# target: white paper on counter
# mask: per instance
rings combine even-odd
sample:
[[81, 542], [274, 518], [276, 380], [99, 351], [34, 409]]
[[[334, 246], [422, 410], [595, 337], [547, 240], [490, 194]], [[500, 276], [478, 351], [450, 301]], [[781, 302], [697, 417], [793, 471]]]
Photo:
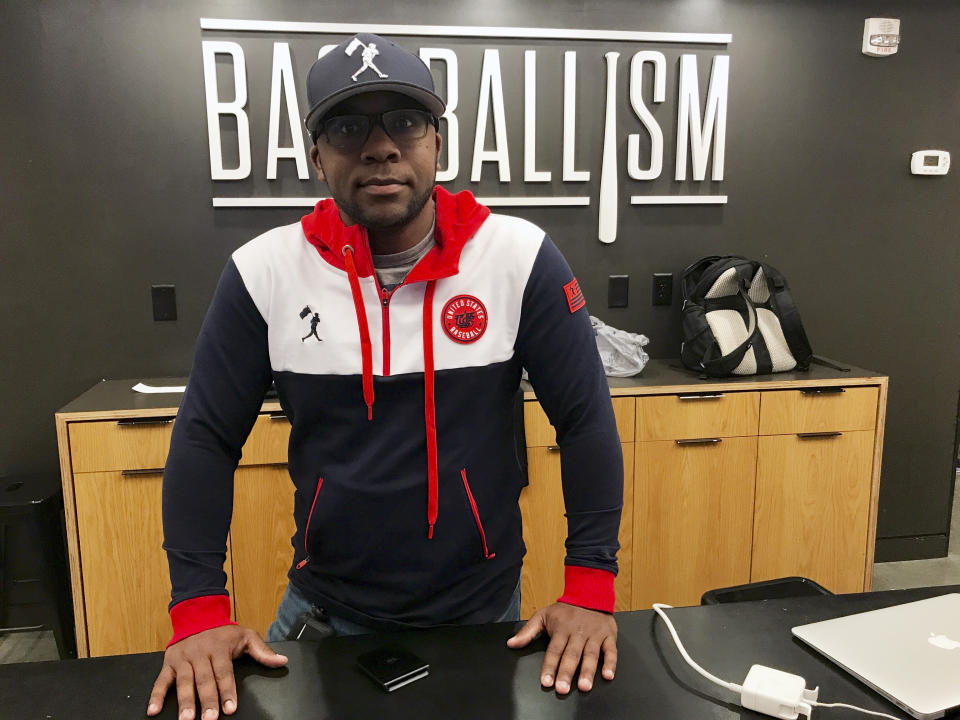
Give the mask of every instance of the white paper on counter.
[[183, 393], [186, 386], [152, 386], [141, 382], [131, 388], [133, 391], [141, 393], [152, 393], [156, 394], [163, 393]]

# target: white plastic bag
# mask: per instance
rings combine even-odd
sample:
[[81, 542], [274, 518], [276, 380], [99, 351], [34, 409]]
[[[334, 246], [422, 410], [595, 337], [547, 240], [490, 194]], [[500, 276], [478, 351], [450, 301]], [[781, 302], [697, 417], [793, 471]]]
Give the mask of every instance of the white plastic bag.
[[649, 356], [642, 348], [650, 342], [645, 335], [632, 333], [607, 325], [595, 317], [589, 316], [595, 333], [598, 349], [606, 375], [614, 377], [628, 377], [633, 376], [641, 372], [649, 360]]

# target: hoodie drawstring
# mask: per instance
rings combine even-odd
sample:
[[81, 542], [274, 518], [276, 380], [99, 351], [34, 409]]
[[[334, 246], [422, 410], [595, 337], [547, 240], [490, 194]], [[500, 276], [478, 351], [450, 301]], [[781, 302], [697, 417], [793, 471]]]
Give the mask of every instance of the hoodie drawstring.
[[[427, 449], [428, 491], [427, 513], [428, 529], [428, 539], [432, 539], [434, 526], [438, 515], [438, 461], [434, 382], [433, 334], [432, 324], [433, 302], [436, 280], [427, 281], [423, 303], [423, 341], [425, 404], [424, 408]], [[347, 245], [342, 249], [356, 312], [361, 344], [364, 401], [368, 410], [368, 420], [372, 420], [372, 408], [374, 401], [372, 362], [372, 345], [352, 247]]]
[[374, 401], [372, 362], [372, 348], [367, 320], [354, 259], [354, 249], [349, 245], [345, 245], [342, 252], [344, 257], [356, 313], [361, 344], [362, 366], [362, 384], [364, 401], [368, 411], [368, 421], [372, 421], [372, 409]]
[[423, 304], [423, 342], [425, 401], [425, 414], [428, 474], [428, 503], [427, 507], [428, 539], [432, 539], [434, 526], [438, 515], [438, 468], [437, 439], [435, 413], [432, 316], [433, 300], [436, 282], [432, 280], [427, 282]]

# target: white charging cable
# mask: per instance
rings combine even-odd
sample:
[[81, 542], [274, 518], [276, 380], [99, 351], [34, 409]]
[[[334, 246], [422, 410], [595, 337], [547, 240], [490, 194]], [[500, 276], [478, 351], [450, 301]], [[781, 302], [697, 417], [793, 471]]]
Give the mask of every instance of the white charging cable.
[[683, 659], [702, 676], [713, 683], [737, 693], [740, 697], [742, 706], [783, 720], [796, 720], [801, 714], [810, 719], [813, 707], [845, 708], [890, 720], [902, 720], [895, 716], [869, 710], [843, 703], [822, 703], [818, 701], [819, 688], [807, 689], [805, 678], [762, 665], [753, 665], [742, 685], [724, 681], [705, 670], [689, 656], [664, 609], [673, 609], [669, 604], [656, 603], [651, 606], [665, 623]]

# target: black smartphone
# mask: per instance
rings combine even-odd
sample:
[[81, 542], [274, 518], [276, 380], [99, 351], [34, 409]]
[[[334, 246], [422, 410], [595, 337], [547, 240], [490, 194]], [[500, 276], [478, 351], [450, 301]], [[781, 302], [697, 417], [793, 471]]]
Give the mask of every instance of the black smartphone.
[[410, 683], [427, 676], [429, 672], [429, 665], [413, 653], [401, 647], [393, 645], [378, 648], [372, 651], [360, 655], [357, 659], [359, 667], [383, 689], [387, 692], [391, 692]]

